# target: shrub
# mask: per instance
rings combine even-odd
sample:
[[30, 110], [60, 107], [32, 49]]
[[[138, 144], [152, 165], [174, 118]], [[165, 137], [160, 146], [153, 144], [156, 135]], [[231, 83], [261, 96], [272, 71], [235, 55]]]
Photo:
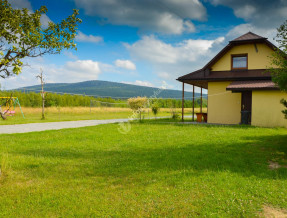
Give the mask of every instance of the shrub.
[[141, 114], [147, 103], [148, 99], [145, 97], [137, 97], [135, 98], [130, 98], [128, 99], [128, 103], [130, 107], [134, 112], [139, 113], [140, 119], [141, 122]]
[[153, 103], [155, 104], [152, 104], [151, 110], [152, 108], [152, 112], [154, 115], [156, 119], [156, 116], [158, 113], [160, 109], [158, 104], [157, 103]]

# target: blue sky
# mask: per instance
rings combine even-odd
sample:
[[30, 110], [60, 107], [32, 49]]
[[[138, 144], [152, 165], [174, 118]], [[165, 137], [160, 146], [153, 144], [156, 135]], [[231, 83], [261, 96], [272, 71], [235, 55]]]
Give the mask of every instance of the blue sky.
[[159, 87], [166, 81], [168, 88], [181, 89], [181, 84], [176, 81], [177, 77], [201, 68], [207, 62], [232, 39], [249, 31], [267, 37], [272, 41], [276, 33], [276, 28], [287, 19], [287, 1], [283, 0], [205, 0], [201, 1], [195, 0], [57, 0], [9, 0], [14, 8], [21, 8], [25, 7], [32, 11], [37, 9], [42, 5], [46, 5], [48, 9], [47, 16], [42, 18], [42, 25], [46, 25], [48, 21], [57, 22], [71, 14], [73, 8], [79, 9], [82, 21], [76, 38], [77, 50], [64, 51], [60, 55], [46, 56], [39, 58], [26, 60], [31, 67], [24, 68], [20, 76], [0, 81], [3, 88], [8, 89], [40, 83], [35, 78], [42, 67], [47, 82], [77, 82], [89, 80], [103, 80]]

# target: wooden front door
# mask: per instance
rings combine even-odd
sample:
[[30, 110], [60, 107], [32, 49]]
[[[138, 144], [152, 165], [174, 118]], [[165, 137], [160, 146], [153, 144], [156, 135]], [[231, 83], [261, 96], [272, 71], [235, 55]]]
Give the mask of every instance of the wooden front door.
[[242, 91], [241, 111], [250, 111], [251, 113], [252, 105], [252, 91], [244, 91], [243, 93]]
[[[241, 111], [243, 111], [242, 116], [244, 116], [248, 115], [248, 121], [247, 121], [249, 125], [251, 122], [251, 118], [252, 102], [252, 91], [244, 91], [243, 93], [242, 91], [241, 106]], [[243, 123], [247, 124], [245, 120], [245, 122], [242, 121], [242, 123]], [[249, 112], [248, 113], [248, 114], [245, 113]], [[246, 116], [245, 119], [246, 120]]]

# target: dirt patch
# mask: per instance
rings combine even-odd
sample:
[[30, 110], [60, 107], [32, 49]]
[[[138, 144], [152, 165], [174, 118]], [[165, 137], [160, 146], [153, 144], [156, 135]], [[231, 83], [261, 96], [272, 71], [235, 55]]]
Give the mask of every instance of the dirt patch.
[[268, 165], [269, 169], [273, 170], [281, 168], [287, 168], [287, 165], [281, 165], [277, 162], [269, 161], [268, 164], [269, 162], [269, 167]]
[[261, 212], [260, 217], [273, 218], [287, 218], [287, 211], [282, 209], [275, 208], [268, 206], [264, 206], [263, 209], [262, 214]]

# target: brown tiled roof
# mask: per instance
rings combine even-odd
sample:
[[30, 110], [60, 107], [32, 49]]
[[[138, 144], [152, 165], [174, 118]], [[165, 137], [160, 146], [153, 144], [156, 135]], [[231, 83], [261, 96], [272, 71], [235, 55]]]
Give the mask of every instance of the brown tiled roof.
[[262, 90], [278, 89], [278, 88], [275, 83], [270, 80], [258, 80], [254, 81], [235, 81], [231, 83], [231, 84], [227, 86], [226, 90], [230, 90], [234, 91], [239, 90], [251, 90], [258, 89]]
[[226, 80], [244, 80], [249, 79], [247, 80], [254, 79], [271, 80], [271, 76], [270, 72], [267, 72], [266, 69], [257, 69], [255, 70], [242, 70], [222, 71], [210, 71], [208, 72], [203, 70], [199, 70], [180, 77], [178, 79], [179, 81], [192, 80]]
[[252, 33], [253, 32], [249, 32], [245, 34], [240, 36], [240, 37], [237, 38], [231, 41], [232, 42], [238, 41], [253, 40], [268, 39], [266, 38], [265, 38], [256, 34]]
[[207, 89], [208, 87], [208, 82], [211, 81], [247, 81], [254, 80], [252, 81], [260, 80], [271, 81], [271, 73], [266, 71], [266, 69], [259, 69], [257, 70], [248, 70], [226, 71], [211, 71], [207, 72], [203, 70], [199, 70], [189, 74], [183, 76], [178, 78], [177, 80], [182, 82], [200, 87]]

